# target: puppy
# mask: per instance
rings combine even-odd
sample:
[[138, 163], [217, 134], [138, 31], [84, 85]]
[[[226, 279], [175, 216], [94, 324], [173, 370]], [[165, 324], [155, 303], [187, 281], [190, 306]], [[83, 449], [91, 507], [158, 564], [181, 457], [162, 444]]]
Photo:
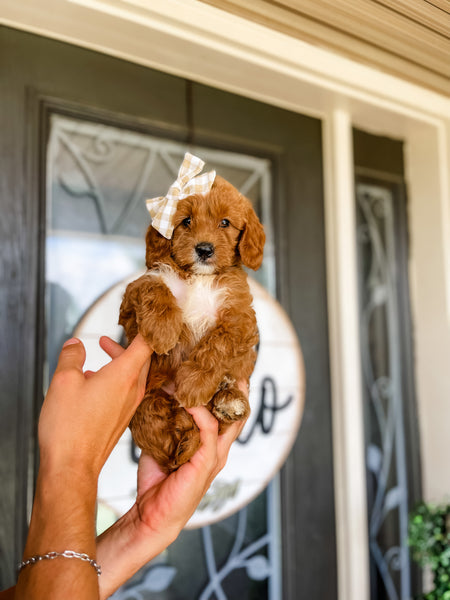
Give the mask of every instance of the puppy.
[[261, 265], [265, 238], [264, 230], [248, 200], [223, 178], [216, 176], [209, 192], [205, 194], [195, 193], [179, 200], [172, 220], [173, 236], [168, 240], [150, 224], [146, 236], [146, 274], [128, 285], [121, 305], [119, 322], [124, 328], [129, 343], [139, 332], [154, 350], [144, 398], [130, 424], [135, 444], [154, 457], [164, 472], [171, 472], [190, 459], [200, 445], [198, 428], [185, 408], [205, 405], [219, 421], [222, 430], [230, 423], [247, 417], [250, 410], [247, 396], [238, 388], [238, 382], [249, 380], [256, 358], [255, 346], [258, 341], [257, 325], [246, 275], [241, 265], [257, 270]]

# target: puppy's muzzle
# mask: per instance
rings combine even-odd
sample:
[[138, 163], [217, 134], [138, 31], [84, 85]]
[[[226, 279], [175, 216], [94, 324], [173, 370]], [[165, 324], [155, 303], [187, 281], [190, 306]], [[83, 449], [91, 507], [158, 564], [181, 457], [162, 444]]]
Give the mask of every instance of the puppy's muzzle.
[[201, 262], [205, 262], [214, 255], [215, 250], [213, 244], [206, 242], [201, 242], [195, 246], [195, 251], [198, 257]]

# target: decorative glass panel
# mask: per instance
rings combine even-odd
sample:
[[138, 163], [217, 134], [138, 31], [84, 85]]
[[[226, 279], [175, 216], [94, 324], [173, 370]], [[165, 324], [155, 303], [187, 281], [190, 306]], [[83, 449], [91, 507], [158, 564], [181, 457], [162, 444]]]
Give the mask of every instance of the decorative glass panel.
[[390, 188], [359, 183], [356, 189], [358, 224], [358, 240], [361, 323], [361, 344], [365, 407], [366, 465], [368, 497], [369, 535], [371, 566], [371, 597], [375, 600], [406, 600], [410, 598], [410, 567], [407, 540], [408, 506], [408, 489], [404, 434], [401, 353], [399, 326], [399, 304], [397, 288], [397, 263], [395, 243], [394, 198]]
[[[175, 179], [186, 148], [183, 144], [105, 125], [52, 115], [47, 159], [46, 303], [47, 342], [46, 381], [50, 380], [63, 341], [74, 334], [116, 285], [144, 268], [145, 248], [144, 238], [149, 219], [144, 199], [161, 195]], [[142, 570], [113, 597], [120, 600], [173, 599], [199, 599], [252, 598], [277, 600], [281, 597], [277, 480], [240, 512], [216, 524], [199, 529], [183, 531], [175, 543]], [[275, 268], [271, 218], [271, 165], [269, 161], [251, 156], [202, 148], [188, 148], [207, 162], [207, 168], [215, 168], [252, 200], [267, 233], [264, 265], [255, 277], [273, 294], [275, 289]], [[100, 530], [117, 518], [117, 506], [123, 505], [123, 512], [129, 508], [129, 496], [135, 492], [135, 471], [122, 482], [125, 495], [114, 499], [114, 509], [100, 502], [98, 521]], [[138, 460], [127, 431], [118, 445], [133, 461]], [[88, 351], [98, 344], [99, 331], [89, 339], [82, 338]], [[108, 462], [101, 476], [102, 489], [108, 486]], [[110, 316], [117, 321], [118, 314]]]

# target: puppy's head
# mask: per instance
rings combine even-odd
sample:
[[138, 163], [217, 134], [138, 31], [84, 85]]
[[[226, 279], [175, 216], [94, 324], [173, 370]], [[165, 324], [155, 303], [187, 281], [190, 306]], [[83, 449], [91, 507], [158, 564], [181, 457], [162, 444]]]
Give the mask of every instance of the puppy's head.
[[265, 237], [264, 230], [255, 213], [249, 200], [240, 194], [237, 189], [221, 177], [217, 176], [209, 193], [205, 195], [193, 195], [179, 201], [174, 220], [175, 227], [172, 240], [171, 254], [173, 259], [180, 268], [198, 274], [213, 274], [231, 266], [243, 264], [253, 269], [258, 269], [262, 262]]
[[257, 217], [249, 200], [242, 196], [237, 189], [221, 177], [217, 176], [209, 193], [205, 195], [193, 195], [179, 201], [174, 218], [174, 232], [171, 240], [167, 240], [150, 226], [147, 235], [147, 263], [148, 269], [160, 262], [173, 262], [182, 270], [196, 274], [211, 274], [219, 272], [228, 267], [242, 264], [256, 271], [262, 263], [265, 238], [264, 229]]

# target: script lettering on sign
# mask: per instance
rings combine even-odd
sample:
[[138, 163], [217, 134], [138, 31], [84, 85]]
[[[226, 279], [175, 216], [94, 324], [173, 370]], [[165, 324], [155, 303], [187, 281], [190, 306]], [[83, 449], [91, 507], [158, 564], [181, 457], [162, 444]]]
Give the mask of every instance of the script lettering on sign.
[[277, 412], [281, 411], [287, 408], [295, 398], [291, 395], [282, 403], [278, 405], [278, 398], [277, 383], [273, 377], [267, 376], [262, 381], [260, 387], [259, 406], [256, 419], [252, 424], [250, 428], [245, 435], [241, 434], [236, 442], [244, 445], [249, 443], [255, 431], [258, 426], [263, 434], [270, 435], [274, 426]]

